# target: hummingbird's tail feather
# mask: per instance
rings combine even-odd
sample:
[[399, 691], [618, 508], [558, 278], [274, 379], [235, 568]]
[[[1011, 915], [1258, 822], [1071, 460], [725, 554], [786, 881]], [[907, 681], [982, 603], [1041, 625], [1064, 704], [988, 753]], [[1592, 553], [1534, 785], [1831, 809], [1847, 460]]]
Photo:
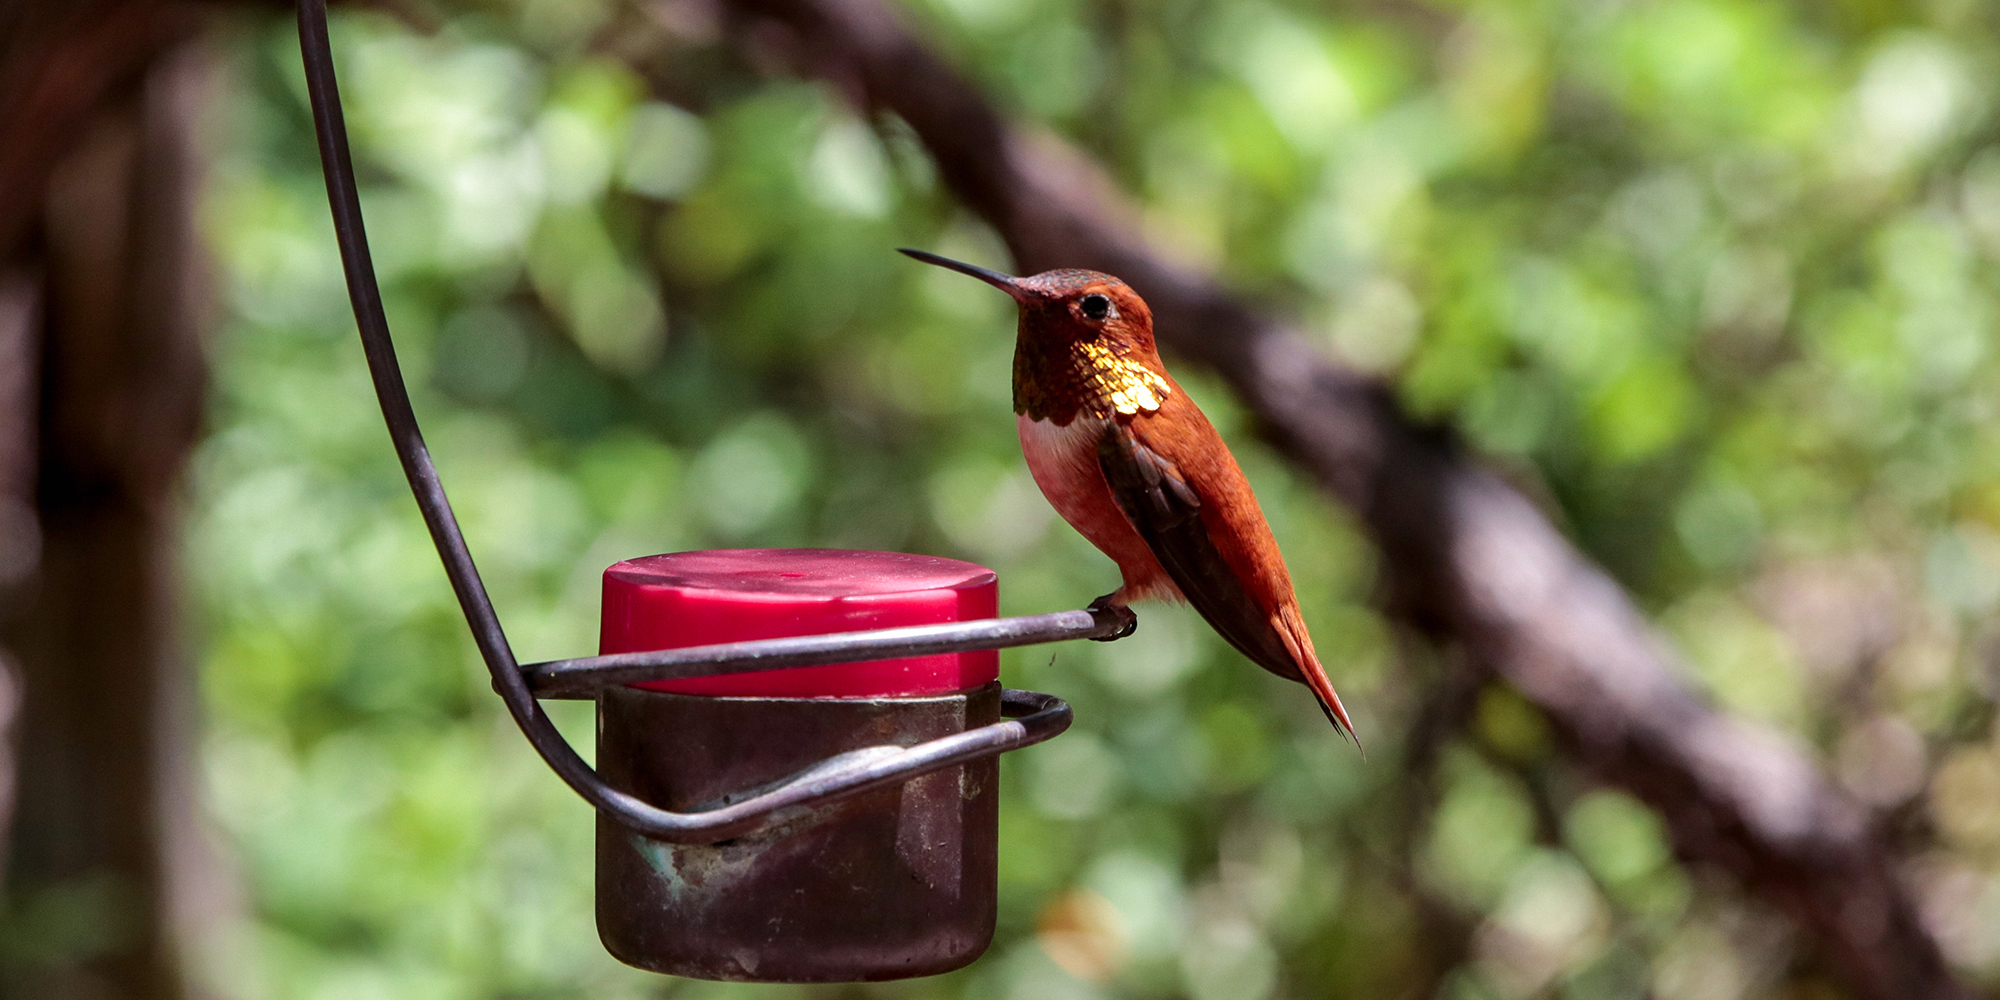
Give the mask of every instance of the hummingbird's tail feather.
[[1312, 692], [1327, 718], [1341, 734], [1354, 741], [1358, 750], [1362, 747], [1347, 712], [1318, 659], [1309, 633], [1304, 624], [1297, 601], [1286, 601], [1273, 615], [1273, 624], [1297, 666], [1302, 680]]

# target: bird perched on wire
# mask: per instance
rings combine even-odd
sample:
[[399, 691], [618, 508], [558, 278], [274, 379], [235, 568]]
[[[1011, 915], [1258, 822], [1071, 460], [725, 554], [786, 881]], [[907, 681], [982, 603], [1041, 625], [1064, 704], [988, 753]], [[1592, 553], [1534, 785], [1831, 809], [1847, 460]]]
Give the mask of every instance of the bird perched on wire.
[[1120, 566], [1124, 585], [1092, 605], [1122, 607], [1143, 599], [1186, 600], [1228, 642], [1256, 664], [1284, 678], [1306, 684], [1336, 729], [1353, 737], [1350, 719], [1318, 660], [1278, 547], [1242, 471], [1210, 422], [1166, 371], [1157, 351], [1149, 307], [1120, 279], [1096, 271], [1065, 269], [1018, 277], [906, 248], [909, 257], [981, 279], [1010, 294], [1020, 306], [1012, 391], [1020, 439], [1031, 474], [1057, 513]]

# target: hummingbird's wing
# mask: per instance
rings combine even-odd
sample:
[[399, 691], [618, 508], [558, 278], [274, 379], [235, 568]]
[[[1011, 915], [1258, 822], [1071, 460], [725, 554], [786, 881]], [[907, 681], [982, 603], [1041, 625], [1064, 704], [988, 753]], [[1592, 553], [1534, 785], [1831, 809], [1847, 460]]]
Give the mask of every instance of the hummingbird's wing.
[[1114, 420], [1109, 422], [1097, 445], [1099, 464], [1116, 504], [1187, 599], [1218, 634], [1251, 661], [1282, 678], [1306, 684], [1335, 730], [1353, 738], [1353, 729], [1346, 712], [1311, 647], [1295, 600], [1286, 599], [1274, 612], [1261, 606], [1219, 548], [1201, 515], [1202, 499], [1178, 467]]
[[1293, 656], [1271, 624], [1271, 611], [1260, 607], [1216, 545], [1201, 517], [1201, 499], [1177, 467], [1113, 421], [1098, 442], [1098, 460], [1115, 501], [1189, 602], [1227, 642], [1258, 665], [1288, 680], [1304, 681]]

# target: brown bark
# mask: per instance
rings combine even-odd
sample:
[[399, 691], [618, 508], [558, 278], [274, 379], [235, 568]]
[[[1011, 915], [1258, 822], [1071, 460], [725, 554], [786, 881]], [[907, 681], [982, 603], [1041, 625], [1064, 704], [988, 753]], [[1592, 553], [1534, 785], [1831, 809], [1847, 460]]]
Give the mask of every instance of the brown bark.
[[47, 179], [57, 163], [78, 141], [81, 125], [108, 104], [130, 98], [158, 54], [192, 35], [200, 25], [200, 5], [166, 0], [100, 0], [94, 3], [17, 2], [0, 8], [0, 123], [6, 126], [7, 141], [0, 144], [0, 260], [14, 256], [35, 227]]
[[187, 5], [125, 0], [93, 5], [17, 5], [0, 20], [0, 208], [0, 521], [0, 554], [27, 553], [0, 582], [0, 660], [19, 693], [9, 747], [19, 766], [0, 776], [0, 789], [15, 779], [6, 871], [8, 908], [32, 948], [11, 949], [17, 964], [0, 971], [0, 994], [172, 999], [187, 993], [169, 912], [202, 866], [181, 864], [192, 825], [188, 673], [174, 642], [178, 480], [199, 425], [204, 379], [200, 336], [198, 245], [193, 229], [195, 95], [205, 72], [199, 62], [161, 57], [199, 25]]
[[[41, 534], [33, 506], [34, 461], [38, 421], [39, 281], [25, 272], [0, 273], [0, 629], [11, 616], [4, 610], [21, 605], [41, 555]], [[5, 879], [9, 839], [16, 803], [16, 732], [21, 704], [21, 670], [4, 646], [0, 646], [0, 882]]]
[[1882, 1000], [1973, 995], [1951, 973], [1893, 870], [1893, 856], [1862, 810], [1836, 789], [1801, 747], [1775, 732], [1719, 713], [1688, 690], [1680, 667], [1616, 583], [1572, 547], [1527, 500], [1463, 453], [1450, 436], [1406, 419], [1383, 386], [1329, 363], [1304, 338], [1233, 300], [1207, 278], [1164, 259], [1135, 236], [1134, 212], [1100, 172], [1057, 144], [1012, 129], [966, 80], [927, 49], [878, 0], [729, 0], [743, 40], [776, 48], [801, 71], [837, 84], [861, 109], [902, 117], [925, 143], [950, 189], [1003, 236], [1023, 274], [1061, 265], [1091, 267], [1118, 274], [1146, 295], [1166, 349], [1213, 368], [1233, 385], [1273, 442], [1360, 515], [1380, 551], [1395, 615], [1462, 646], [1474, 667], [1502, 677], [1547, 714], [1569, 756], [1593, 774], [1634, 791], [1663, 813], [1682, 858], [1723, 868], [1807, 928], [1855, 994]]

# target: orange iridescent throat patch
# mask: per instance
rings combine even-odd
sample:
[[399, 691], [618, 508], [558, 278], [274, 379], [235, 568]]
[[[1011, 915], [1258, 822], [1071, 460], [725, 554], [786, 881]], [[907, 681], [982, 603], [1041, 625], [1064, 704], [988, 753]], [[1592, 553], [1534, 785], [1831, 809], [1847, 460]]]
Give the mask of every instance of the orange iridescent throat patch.
[[1051, 420], [1058, 426], [1067, 426], [1079, 412], [1098, 418], [1156, 412], [1172, 391], [1164, 378], [1128, 355], [1128, 349], [1105, 338], [1060, 342], [1051, 338], [1031, 336], [1025, 329], [1016, 350], [1014, 372], [1014, 410], [1035, 420]]

